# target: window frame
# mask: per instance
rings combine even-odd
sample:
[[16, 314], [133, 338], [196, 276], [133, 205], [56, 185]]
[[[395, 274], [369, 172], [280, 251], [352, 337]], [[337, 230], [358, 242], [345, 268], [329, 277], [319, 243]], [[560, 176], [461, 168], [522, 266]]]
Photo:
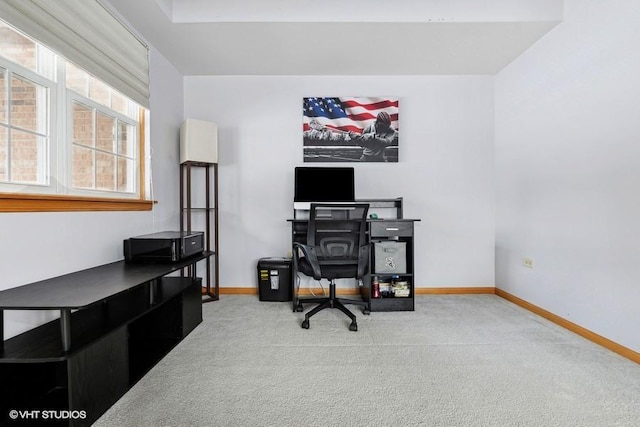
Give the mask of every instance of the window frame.
[[[45, 156], [47, 160], [46, 165], [39, 165], [44, 169], [43, 173], [48, 177], [55, 176], [56, 170], [56, 163], [51, 156], [55, 154], [57, 140], [56, 136], [57, 126], [57, 110], [53, 104], [53, 100], [57, 99], [58, 85], [56, 82], [50, 80], [31, 70], [4, 58], [0, 56], [0, 68], [7, 70], [7, 84], [10, 83], [14, 75], [19, 79], [28, 81], [41, 86], [47, 89], [47, 106], [49, 115], [46, 119], [46, 131], [49, 141]], [[0, 183], [2, 187], [23, 187], [20, 192], [31, 194], [55, 194], [55, 189], [51, 190], [51, 185], [47, 178], [47, 182], [43, 183], [5, 182]], [[10, 119], [11, 113], [10, 104], [7, 104], [7, 130], [16, 129], [22, 131], [25, 130], [12, 124]], [[26, 130], [26, 131], [35, 135], [39, 133]]]
[[[97, 114], [103, 114], [117, 121], [117, 123], [124, 123], [138, 129], [139, 124], [134, 120], [120, 113], [71, 90], [66, 89], [66, 116], [70, 125], [73, 121], [73, 114], [74, 102], [91, 109]], [[141, 184], [140, 177], [135, 175], [135, 179], [133, 192], [115, 191], [92, 189], [75, 188], [71, 185], [72, 179], [72, 167], [65, 167], [65, 180], [68, 190], [67, 194], [72, 195], [83, 195], [91, 197], [110, 198], [137, 198], [140, 192]], [[66, 139], [69, 145], [65, 151], [65, 162], [70, 165], [72, 163], [74, 142], [73, 141], [73, 126], [68, 125]], [[140, 164], [140, 147], [138, 143], [132, 148], [136, 151], [132, 158], [139, 169]], [[134, 135], [137, 143], [140, 132]], [[100, 149], [86, 147], [97, 152], [101, 151]], [[97, 125], [94, 120], [94, 129]], [[119, 197], [113, 197], [115, 193]]]
[[[8, 70], [7, 76], [14, 74], [47, 87], [49, 92], [48, 101], [49, 116], [48, 121], [49, 145], [47, 154], [48, 162], [44, 166], [50, 179], [63, 179], [63, 183], [48, 182], [44, 184], [2, 183], [0, 190], [0, 212], [63, 212], [86, 211], [151, 211], [154, 201], [147, 199], [147, 167], [146, 144], [148, 109], [138, 106], [137, 135], [137, 157], [134, 162], [137, 168], [136, 185], [133, 193], [75, 189], [70, 186], [72, 140], [70, 139], [72, 123], [72, 116], [68, 113], [74, 99], [85, 104], [93, 105], [98, 103], [67, 89], [64, 77], [64, 68], [65, 58], [56, 53], [56, 81], [51, 80], [8, 59], [0, 56], [0, 66]], [[98, 111], [109, 111], [109, 115], [130, 124], [135, 121], [110, 108], [98, 104]], [[66, 191], [60, 192], [60, 185], [66, 186]], [[65, 144], [67, 148], [61, 149], [58, 144]], [[18, 191], [7, 191], [14, 186]]]
[[[76, 212], [99, 211], [150, 211], [156, 202], [146, 198], [146, 185], [140, 185], [140, 198], [134, 199], [78, 196], [70, 195], [58, 195], [15, 193], [0, 193], [0, 212], [12, 213], [27, 212]], [[147, 115], [144, 109], [140, 108], [138, 144], [139, 144], [139, 182], [143, 184], [146, 174], [146, 161], [145, 142]]]

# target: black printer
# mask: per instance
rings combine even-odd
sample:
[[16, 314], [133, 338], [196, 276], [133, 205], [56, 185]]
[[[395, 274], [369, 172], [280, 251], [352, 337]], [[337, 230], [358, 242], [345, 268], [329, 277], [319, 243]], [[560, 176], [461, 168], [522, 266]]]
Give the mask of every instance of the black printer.
[[194, 231], [190, 232], [182, 231], [165, 231], [132, 237], [123, 241], [125, 262], [175, 262], [203, 252], [205, 244], [204, 239], [204, 232]]

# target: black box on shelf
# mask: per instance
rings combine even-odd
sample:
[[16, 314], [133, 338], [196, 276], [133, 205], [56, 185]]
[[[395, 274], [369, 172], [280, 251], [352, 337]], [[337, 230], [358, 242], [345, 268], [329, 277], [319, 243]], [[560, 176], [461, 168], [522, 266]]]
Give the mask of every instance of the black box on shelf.
[[396, 241], [374, 241], [374, 273], [381, 274], [404, 274], [407, 272], [406, 253], [406, 242]]
[[205, 246], [204, 233], [197, 231], [192, 232], [180, 231], [165, 231], [132, 237], [123, 241], [123, 251], [126, 262], [175, 262], [203, 252]]
[[258, 277], [259, 297], [260, 301], [292, 301], [291, 266], [291, 259], [285, 258], [261, 258], [258, 262], [257, 269]]

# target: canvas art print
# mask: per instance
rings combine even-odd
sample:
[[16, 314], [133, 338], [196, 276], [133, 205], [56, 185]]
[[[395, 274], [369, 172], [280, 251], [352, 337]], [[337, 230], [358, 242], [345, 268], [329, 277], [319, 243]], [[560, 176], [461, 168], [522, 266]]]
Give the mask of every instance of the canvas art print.
[[398, 99], [374, 97], [303, 97], [303, 148], [304, 162], [398, 162]]

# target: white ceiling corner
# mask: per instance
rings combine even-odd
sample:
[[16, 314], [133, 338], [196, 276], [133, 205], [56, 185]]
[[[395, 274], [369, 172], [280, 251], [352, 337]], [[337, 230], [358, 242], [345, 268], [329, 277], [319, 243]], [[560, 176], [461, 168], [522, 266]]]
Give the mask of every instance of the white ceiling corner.
[[[310, 0], [147, 0], [107, 0], [116, 11], [185, 75], [423, 75], [428, 74], [453, 75], [495, 74], [562, 21], [563, 0], [384, 0], [325, 0], [321, 2]], [[391, 60], [380, 61], [373, 52], [382, 52]]]

